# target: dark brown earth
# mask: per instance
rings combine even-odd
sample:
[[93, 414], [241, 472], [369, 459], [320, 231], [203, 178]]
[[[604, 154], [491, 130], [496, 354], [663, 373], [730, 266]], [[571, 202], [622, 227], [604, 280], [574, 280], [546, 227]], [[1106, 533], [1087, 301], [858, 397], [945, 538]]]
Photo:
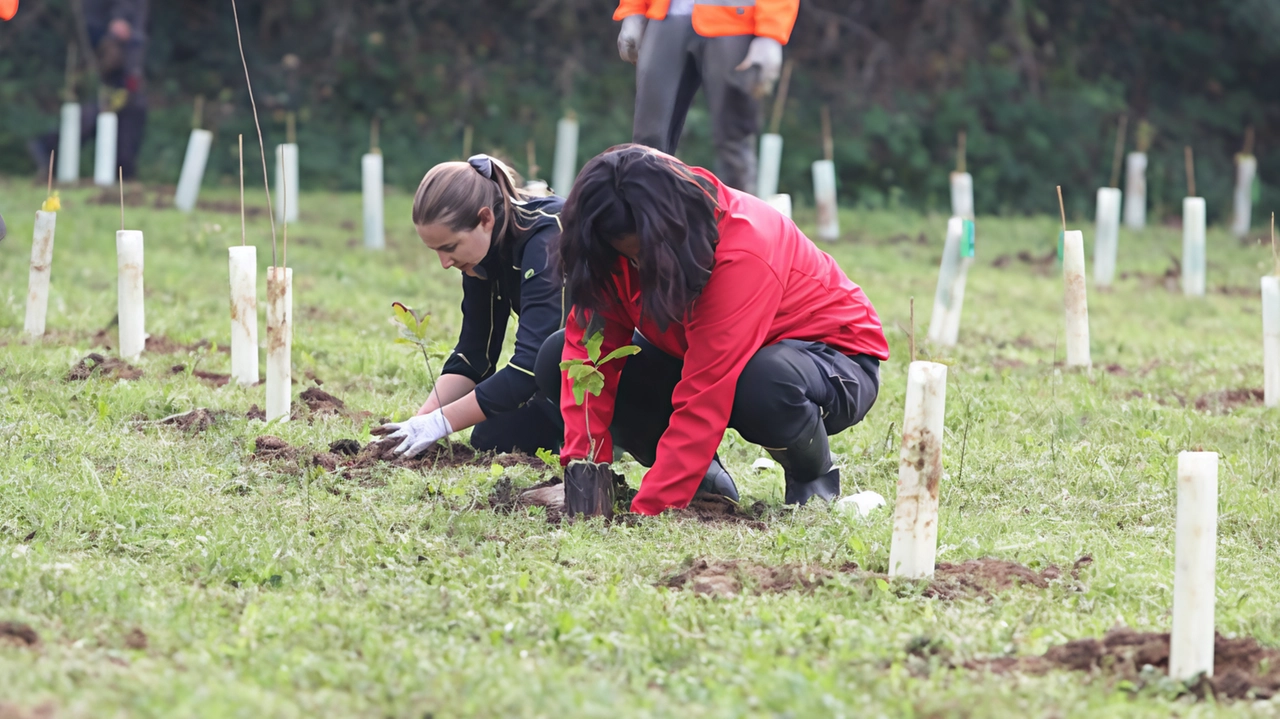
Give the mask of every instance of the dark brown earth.
[[[224, 374], [207, 372], [202, 370], [196, 369], [191, 372], [192, 376], [204, 381], [216, 387], [220, 387], [226, 385], [230, 380], [230, 375]], [[175, 375], [181, 374], [186, 372], [186, 366], [182, 364], [171, 366], [170, 372]]]
[[39, 644], [40, 638], [33, 628], [24, 623], [5, 621], [0, 621], [0, 644], [23, 647], [32, 647]]
[[[1100, 639], [1079, 639], [1051, 648], [1042, 656], [1001, 658], [974, 660], [964, 664], [965, 668], [1001, 674], [1016, 673], [1039, 675], [1055, 670], [1077, 671], [1131, 681], [1140, 686], [1144, 680], [1142, 668], [1149, 665], [1162, 675], [1167, 675], [1170, 649], [1170, 635], [1166, 633], [1141, 633], [1128, 628], [1116, 628]], [[1261, 645], [1251, 637], [1230, 639], [1218, 634], [1215, 639], [1214, 658], [1214, 676], [1189, 686], [1187, 691], [1201, 697], [1212, 695], [1220, 699], [1269, 699], [1280, 693], [1280, 651]]]
[[[456, 444], [449, 446], [437, 444], [419, 457], [408, 459], [392, 453], [401, 440], [382, 439], [374, 441], [361, 448], [356, 440], [346, 439], [332, 442], [328, 451], [318, 452], [305, 448], [292, 446], [278, 437], [263, 435], [255, 440], [254, 456], [261, 460], [293, 463], [289, 471], [296, 472], [307, 466], [320, 466], [331, 472], [340, 471], [346, 478], [364, 478], [375, 468], [382, 466], [400, 467], [416, 471], [427, 471], [465, 466], [488, 466], [495, 464], [504, 467], [523, 465], [539, 466], [542, 461], [522, 454], [508, 454], [494, 455], [478, 453], [466, 445]], [[354, 448], [354, 454], [348, 454]]]
[[[835, 576], [838, 571], [822, 567], [792, 564], [776, 565], [762, 565], [743, 560], [717, 561], [698, 558], [687, 569], [659, 584], [668, 587], [689, 589], [697, 593], [715, 596], [730, 596], [747, 591], [758, 593], [778, 593], [795, 589], [809, 591]], [[945, 601], [979, 598], [991, 599], [996, 594], [1021, 586], [1047, 590], [1050, 581], [1062, 579], [1062, 570], [1053, 565], [1038, 572], [1015, 562], [989, 558], [965, 561], [960, 564], [938, 563], [934, 577], [925, 584], [924, 596]], [[839, 569], [840, 573], [852, 573], [867, 579], [888, 579], [884, 575], [860, 571], [856, 564], [850, 563]], [[1094, 560], [1086, 555], [1077, 561], [1069, 574], [1078, 580], [1080, 570]]]
[[147, 635], [142, 629], [135, 627], [128, 632], [125, 636], [125, 644], [127, 648], [135, 650], [142, 650], [147, 648], [149, 643]]
[[698, 494], [684, 510], [668, 510], [667, 514], [708, 524], [736, 524], [762, 530], [767, 528], [767, 524], [759, 519], [765, 512], [765, 505], [761, 502], [757, 502], [748, 509], [724, 497], [706, 494]]
[[255, 404], [253, 404], [247, 412], [245, 418], [251, 420], [255, 419], [263, 421], [266, 420], [265, 412], [262, 408]]
[[[190, 344], [182, 343], [163, 335], [154, 335], [147, 337], [145, 343], [145, 351], [154, 354], [176, 354], [190, 352], [198, 352], [212, 347], [212, 343], [206, 339], [202, 339]], [[118, 327], [114, 322], [109, 326], [99, 330], [92, 336], [91, 341], [94, 347], [100, 347], [110, 350], [115, 349], [118, 345]], [[229, 353], [229, 347], [219, 347], [218, 352]]]
[[216, 421], [221, 412], [213, 411], [203, 408], [197, 408], [188, 412], [164, 418], [159, 423], [174, 427], [182, 431], [193, 433], [199, 433], [211, 427]]
[[299, 400], [307, 407], [311, 414], [319, 416], [341, 415], [346, 413], [345, 402], [317, 387], [312, 387], [300, 393]]
[[553, 478], [526, 488], [515, 488], [509, 478], [503, 477], [497, 481], [489, 499], [490, 507], [496, 512], [509, 513], [529, 506], [541, 506], [545, 508], [548, 523], [559, 523], [563, 517], [565, 500], [563, 482], [561, 478]]
[[1259, 388], [1238, 388], [1204, 394], [1195, 400], [1194, 405], [1197, 410], [1218, 413], [1226, 413], [1241, 407], [1258, 406], [1263, 404], [1265, 396], [1264, 390]]
[[65, 380], [69, 382], [86, 380], [93, 376], [113, 380], [135, 380], [143, 377], [143, 371], [117, 358], [107, 358], [97, 353], [90, 353], [76, 364], [66, 376]]

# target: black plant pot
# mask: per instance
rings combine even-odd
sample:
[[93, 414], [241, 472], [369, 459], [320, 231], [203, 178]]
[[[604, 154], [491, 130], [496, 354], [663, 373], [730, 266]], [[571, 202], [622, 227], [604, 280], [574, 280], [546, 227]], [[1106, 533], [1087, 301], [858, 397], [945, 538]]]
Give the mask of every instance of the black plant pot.
[[624, 479], [617, 473], [612, 470], [610, 464], [581, 461], [573, 461], [565, 469], [564, 479], [565, 511], [571, 516], [580, 514], [589, 517], [599, 516], [609, 518], [613, 516], [615, 493], [615, 483], [623, 483]]

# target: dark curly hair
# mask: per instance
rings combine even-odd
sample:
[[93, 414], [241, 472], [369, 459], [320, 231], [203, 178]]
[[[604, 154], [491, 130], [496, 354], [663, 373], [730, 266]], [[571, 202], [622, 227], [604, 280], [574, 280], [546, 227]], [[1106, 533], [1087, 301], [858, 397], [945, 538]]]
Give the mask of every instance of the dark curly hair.
[[579, 174], [562, 210], [562, 230], [557, 253], [567, 292], [584, 323], [617, 301], [611, 278], [617, 273], [620, 254], [610, 243], [633, 234], [638, 238], [642, 313], [664, 331], [672, 323], [682, 322], [709, 279], [715, 263], [715, 249], [719, 239], [717, 223], [718, 207], [715, 185], [672, 157], [643, 146], [630, 144], [613, 147], [589, 161]]

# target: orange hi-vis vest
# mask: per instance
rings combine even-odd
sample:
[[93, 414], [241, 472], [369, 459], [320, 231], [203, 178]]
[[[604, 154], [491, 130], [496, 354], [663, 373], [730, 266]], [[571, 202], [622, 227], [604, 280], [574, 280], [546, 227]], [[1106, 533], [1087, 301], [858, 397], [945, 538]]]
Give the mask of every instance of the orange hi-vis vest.
[[[702, 37], [716, 37], [738, 35], [752, 35], [772, 38], [784, 45], [788, 42], [799, 9], [799, 0], [695, 0], [692, 18], [693, 29]], [[671, 0], [621, 0], [612, 18], [617, 21], [632, 15], [643, 14], [651, 20], [662, 20], [666, 17]]]

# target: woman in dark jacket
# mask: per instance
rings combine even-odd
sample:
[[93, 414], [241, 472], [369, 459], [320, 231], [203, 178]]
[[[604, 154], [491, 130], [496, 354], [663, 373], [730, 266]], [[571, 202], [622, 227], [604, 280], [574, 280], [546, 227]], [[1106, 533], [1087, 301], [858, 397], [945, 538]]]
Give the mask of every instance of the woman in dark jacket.
[[[405, 422], [387, 426], [397, 430], [390, 436], [404, 439], [396, 450], [412, 457], [452, 433], [474, 426], [470, 441], [476, 449], [501, 452], [520, 451], [531, 454], [540, 448], [558, 449], [564, 434], [558, 406], [539, 392], [533, 372], [537, 355], [545, 340], [563, 325], [563, 284], [556, 268], [548, 266], [548, 250], [560, 235], [559, 213], [564, 200], [556, 196], [536, 197], [516, 189], [511, 173], [500, 161], [479, 154], [466, 162], [441, 163], [427, 173], [416, 193], [412, 217], [422, 242], [439, 255], [443, 268], [457, 268], [463, 275], [462, 327], [458, 343], [445, 364], [439, 380], [416, 416]], [[514, 354], [503, 368], [497, 367], [512, 312], [519, 317]]]

